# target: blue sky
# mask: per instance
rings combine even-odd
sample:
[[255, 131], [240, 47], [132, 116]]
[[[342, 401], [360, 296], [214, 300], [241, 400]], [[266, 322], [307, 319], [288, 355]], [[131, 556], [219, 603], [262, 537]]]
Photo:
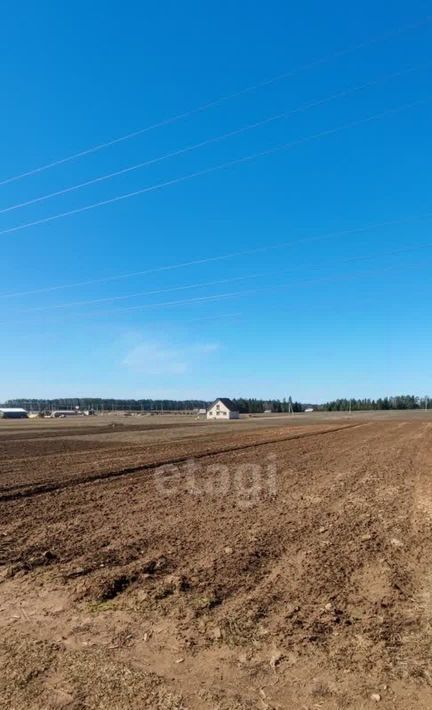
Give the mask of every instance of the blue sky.
[[[3, 346], [0, 350], [0, 400], [12, 397], [89, 396], [203, 398], [222, 396], [292, 397], [305, 401], [320, 401], [340, 396], [377, 396], [401, 392], [432, 393], [430, 311], [432, 299], [431, 264], [432, 35], [431, 6], [424, 2], [362, 3], [236, 3], [101, 1], [62, 4], [44, 1], [10, 6], [2, 18], [0, 216], [0, 316]], [[16, 176], [184, 113], [190, 114], [108, 147], [12, 181]], [[206, 145], [61, 195], [6, 211], [18, 205], [201, 143]], [[82, 208], [162, 183], [171, 184], [91, 209]], [[222, 97], [226, 99], [199, 112], [192, 111]], [[241, 162], [242, 158], [276, 149], [272, 153]], [[206, 141], [236, 131], [241, 132], [217, 141]]]

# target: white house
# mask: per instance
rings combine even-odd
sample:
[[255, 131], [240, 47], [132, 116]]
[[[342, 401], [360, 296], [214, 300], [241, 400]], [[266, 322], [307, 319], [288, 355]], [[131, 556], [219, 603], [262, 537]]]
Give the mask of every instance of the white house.
[[230, 419], [239, 419], [240, 417], [239, 413], [236, 409], [233, 403], [230, 399], [226, 398], [217, 398], [213, 403], [207, 410], [207, 419], [213, 419], [223, 421]]

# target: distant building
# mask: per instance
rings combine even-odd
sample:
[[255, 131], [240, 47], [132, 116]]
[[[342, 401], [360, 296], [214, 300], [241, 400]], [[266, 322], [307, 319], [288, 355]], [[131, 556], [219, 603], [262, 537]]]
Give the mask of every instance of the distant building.
[[233, 403], [230, 399], [226, 398], [218, 398], [210, 406], [207, 411], [207, 419], [216, 419], [221, 421], [231, 419], [239, 419], [240, 416]]
[[28, 414], [26, 410], [22, 408], [0, 408], [0, 418], [7, 419], [19, 419], [28, 418]]
[[62, 418], [72, 416], [77, 416], [79, 411], [75, 410], [55, 410], [49, 415], [53, 418]]

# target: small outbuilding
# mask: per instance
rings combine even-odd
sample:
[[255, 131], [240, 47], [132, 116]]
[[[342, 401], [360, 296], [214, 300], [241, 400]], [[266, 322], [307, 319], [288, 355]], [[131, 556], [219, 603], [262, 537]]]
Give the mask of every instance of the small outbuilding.
[[56, 410], [52, 411], [51, 415], [51, 418], [63, 418], [73, 416], [77, 416], [79, 412], [75, 409], [72, 410]]
[[26, 410], [22, 408], [0, 408], [0, 418], [5, 419], [19, 419], [28, 418], [28, 414]]
[[240, 415], [232, 401], [228, 398], [218, 398], [210, 406], [207, 411], [207, 419], [214, 419], [222, 421], [230, 419], [239, 419]]

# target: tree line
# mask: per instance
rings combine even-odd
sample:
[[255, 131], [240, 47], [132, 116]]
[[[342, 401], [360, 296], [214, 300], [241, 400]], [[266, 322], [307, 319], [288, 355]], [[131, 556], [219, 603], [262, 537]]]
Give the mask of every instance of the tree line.
[[327, 411], [349, 411], [384, 410], [401, 410], [426, 409], [430, 401], [432, 407], [431, 397], [420, 397], [412, 395], [399, 395], [397, 396], [374, 399], [367, 398], [363, 399], [352, 399], [342, 398], [319, 405], [317, 409]]
[[265, 400], [253, 398], [243, 398], [231, 399], [236, 408], [241, 413], [263, 413], [266, 411], [271, 411], [277, 413], [299, 412], [303, 411], [305, 405], [299, 402], [293, 401], [290, 396], [288, 399], [273, 399]]
[[137, 399], [91, 398], [83, 398], [19, 399], [8, 400], [4, 406], [13, 407], [22, 407], [28, 410], [38, 411], [47, 410], [65, 410], [77, 408], [81, 410], [86, 410], [93, 409], [99, 411], [116, 411], [120, 410], [141, 411], [149, 412], [154, 411], [184, 411], [198, 409], [206, 407], [206, 402], [202, 400], [185, 400], [181, 401], [165, 399], [158, 400], [154, 399]]
[[[28, 399], [20, 398], [6, 401], [3, 406], [10, 407], [20, 407], [32, 411], [47, 411], [79, 408], [80, 410], [113, 411], [125, 410], [130, 411], [156, 412], [173, 411], [192, 411], [207, 408], [212, 402], [201, 400], [140, 399], [83, 398]], [[232, 400], [237, 410], [242, 413], [262, 413], [268, 410], [281, 413], [293, 411], [298, 412], [302, 411], [304, 406], [299, 402], [293, 402], [291, 398], [266, 400], [254, 398], [239, 398]]]
[[[232, 398], [233, 404], [240, 413], [263, 413], [267, 411], [278, 413], [301, 412], [310, 407], [322, 411], [352, 411], [425, 409], [429, 403], [432, 408], [432, 398], [409, 395], [399, 395], [394, 397], [354, 399], [342, 398], [320, 404], [309, 404], [293, 401], [291, 397], [280, 399]], [[22, 407], [27, 410], [34, 411], [51, 411], [57, 409], [72, 409], [77, 407], [82, 410], [110, 411], [127, 410], [125, 411], [160, 412], [168, 411], [177, 412], [192, 411], [206, 408], [211, 402], [197, 399], [183, 400], [157, 399], [123, 399], [101, 398], [67, 398], [45, 399], [26, 399], [21, 398], [6, 401], [3, 406], [10, 407]]]

